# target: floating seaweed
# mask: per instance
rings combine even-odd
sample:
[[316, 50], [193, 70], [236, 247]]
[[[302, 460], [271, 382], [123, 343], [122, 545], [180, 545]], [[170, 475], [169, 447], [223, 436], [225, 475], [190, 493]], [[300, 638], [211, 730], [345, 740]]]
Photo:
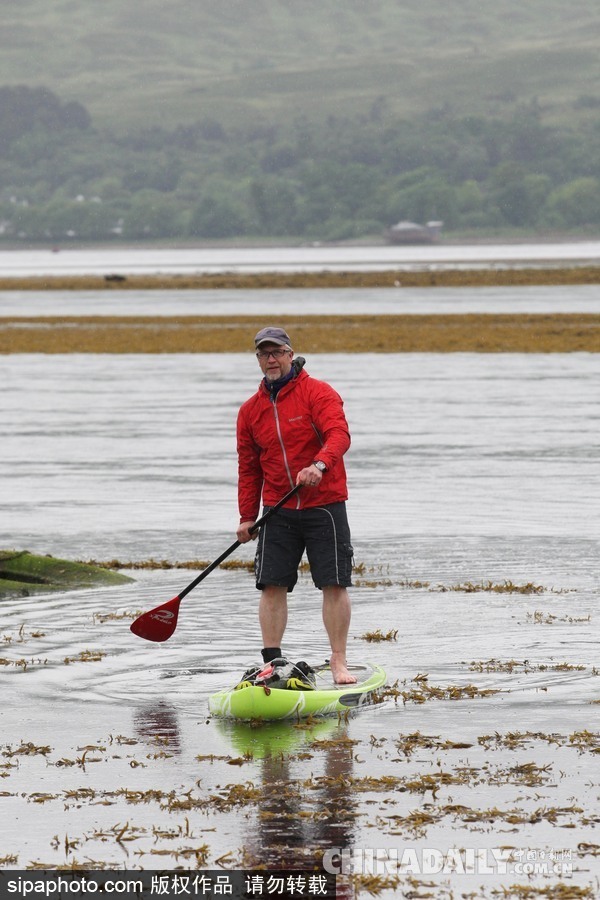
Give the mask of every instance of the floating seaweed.
[[580, 617], [576, 617], [565, 615], [560, 617], [554, 614], [546, 613], [541, 610], [537, 610], [532, 613], [527, 613], [526, 616], [527, 621], [536, 624], [553, 625], [557, 623], [561, 623], [576, 624], [581, 623], [588, 624], [591, 620], [591, 615]]
[[537, 887], [529, 885], [511, 885], [510, 888], [493, 890], [491, 895], [508, 900], [594, 900], [594, 894], [590, 888], [560, 882], [554, 885], [546, 887]]
[[360, 639], [370, 643], [377, 642], [390, 642], [397, 641], [398, 629], [392, 629], [385, 633], [378, 629], [372, 632], [367, 632], [359, 637]]
[[106, 656], [106, 652], [100, 651], [84, 650], [79, 652], [76, 656], [70, 657], [65, 657], [64, 662], [65, 665], [69, 665], [75, 662], [90, 662], [101, 661]]
[[467, 749], [473, 746], [471, 742], [458, 742], [447, 740], [443, 741], [437, 736], [422, 735], [419, 731], [406, 735], [401, 735], [395, 741], [396, 747], [408, 758], [418, 749], [446, 750]]
[[490, 696], [500, 692], [495, 689], [482, 689], [472, 684], [462, 685], [451, 685], [444, 687], [438, 687], [428, 684], [425, 676], [416, 676], [420, 687], [403, 690], [398, 686], [398, 682], [381, 688], [378, 693], [378, 701], [383, 702], [386, 698], [400, 699], [405, 703], [410, 702], [421, 704], [433, 700], [455, 700], [472, 699]]
[[528, 660], [518, 661], [513, 659], [509, 660], [500, 660], [492, 658], [486, 661], [473, 661], [468, 664], [469, 671], [484, 673], [499, 672], [511, 674], [515, 672], [521, 672], [525, 673], [532, 672], [559, 671], [582, 671], [586, 670], [586, 666], [566, 663], [566, 662], [554, 664], [532, 664]]
[[512, 594], [539, 594], [544, 593], [545, 588], [530, 582], [523, 585], [517, 585], [510, 581], [505, 581], [501, 583], [494, 583], [490, 581], [479, 583], [468, 582], [445, 588], [440, 585], [437, 589], [442, 592], [449, 591], [467, 593], [485, 592], [503, 594], [507, 593]]
[[9, 746], [2, 750], [2, 755], [9, 758], [16, 756], [31, 756], [38, 755], [47, 756], [51, 751], [51, 747], [48, 745], [36, 745], [32, 742], [23, 742], [14, 750]]

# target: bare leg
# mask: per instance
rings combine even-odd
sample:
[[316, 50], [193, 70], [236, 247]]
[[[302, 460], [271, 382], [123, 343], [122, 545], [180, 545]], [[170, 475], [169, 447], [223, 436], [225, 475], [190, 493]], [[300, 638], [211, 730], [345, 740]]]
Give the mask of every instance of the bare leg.
[[288, 608], [287, 603], [287, 588], [283, 586], [266, 586], [262, 592], [259, 607], [259, 619], [264, 647], [280, 647], [287, 623]]
[[323, 592], [323, 620], [329, 639], [331, 647], [330, 667], [336, 683], [345, 684], [355, 683], [357, 678], [348, 671], [346, 656], [347, 639], [349, 630], [351, 614], [351, 605], [349, 596], [346, 588], [336, 585], [324, 587]]

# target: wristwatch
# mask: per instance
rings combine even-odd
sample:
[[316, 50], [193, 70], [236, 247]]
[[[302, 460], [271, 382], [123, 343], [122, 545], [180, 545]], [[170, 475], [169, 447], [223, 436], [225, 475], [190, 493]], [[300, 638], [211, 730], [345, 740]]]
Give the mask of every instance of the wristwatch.
[[327, 471], [327, 467], [324, 462], [321, 461], [321, 460], [317, 460], [313, 462], [313, 464], [321, 473], [323, 473]]

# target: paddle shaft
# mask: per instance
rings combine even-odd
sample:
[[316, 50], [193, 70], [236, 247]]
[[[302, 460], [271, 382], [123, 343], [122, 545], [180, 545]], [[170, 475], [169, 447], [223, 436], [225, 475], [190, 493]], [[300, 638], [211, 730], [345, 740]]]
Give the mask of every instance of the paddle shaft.
[[[236, 540], [217, 558], [212, 562], [189, 584], [181, 591], [176, 599], [181, 600], [240, 546], [242, 542]], [[290, 499], [299, 491], [302, 485], [298, 484], [285, 495], [259, 519], [257, 520], [249, 530], [251, 534], [255, 532], [275, 513]]]

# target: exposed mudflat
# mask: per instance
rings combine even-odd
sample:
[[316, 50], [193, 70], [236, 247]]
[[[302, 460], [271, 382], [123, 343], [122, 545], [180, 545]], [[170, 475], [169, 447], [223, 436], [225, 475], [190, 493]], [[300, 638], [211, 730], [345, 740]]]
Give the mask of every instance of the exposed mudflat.
[[[525, 353], [600, 352], [600, 315], [596, 313], [514, 314], [475, 314], [365, 315], [277, 316], [277, 322], [293, 334], [295, 347], [309, 347], [312, 353], [404, 353], [427, 352]], [[0, 353], [107, 353], [128, 354], [243, 352], [248, 349], [249, 339], [265, 322], [261, 316], [104, 316], [6, 317], [0, 319]]]
[[600, 265], [560, 265], [547, 262], [536, 267], [518, 266], [471, 268], [446, 268], [429, 266], [420, 270], [390, 267], [377, 271], [339, 271], [328, 269], [317, 271], [226, 272], [173, 274], [168, 273], [87, 275], [49, 274], [30, 276], [0, 276], [0, 291], [34, 290], [75, 291], [92, 290], [177, 290], [306, 288], [427, 287], [465, 287], [600, 284]]

